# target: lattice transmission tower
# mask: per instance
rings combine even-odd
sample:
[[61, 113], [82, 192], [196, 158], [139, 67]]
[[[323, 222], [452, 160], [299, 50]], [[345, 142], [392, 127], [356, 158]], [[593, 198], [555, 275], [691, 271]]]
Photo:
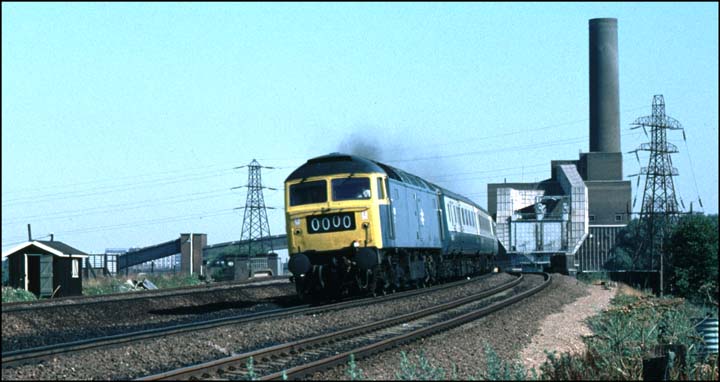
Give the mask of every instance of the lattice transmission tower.
[[679, 152], [675, 145], [667, 141], [667, 130], [683, 130], [681, 124], [675, 119], [666, 115], [663, 95], [654, 95], [652, 109], [652, 115], [636, 119], [631, 129], [643, 128], [646, 136], [650, 130], [651, 142], [642, 144], [639, 148], [631, 152], [646, 151], [650, 152], [649, 163], [647, 167], [642, 167], [639, 176], [645, 175], [645, 186], [640, 215], [641, 220], [647, 220], [659, 215], [670, 221], [676, 221], [681, 212], [675, 192], [673, 177], [679, 175], [677, 168], [673, 167], [671, 154]]
[[[665, 114], [665, 104], [663, 95], [654, 95], [651, 115], [638, 118], [632, 124], [632, 129], [642, 128], [647, 136], [649, 131], [650, 143], [642, 143], [640, 147], [633, 151], [639, 160], [638, 151], [646, 151], [650, 152], [648, 166], [641, 168], [640, 173], [630, 176], [638, 176], [637, 187], [641, 176], [645, 176], [645, 184], [640, 215], [640, 224], [638, 228], [645, 231], [645, 240], [640, 244], [639, 254], [649, 251], [650, 269], [657, 269], [659, 261], [661, 292], [663, 267], [662, 250], [662, 241], [672, 224], [676, 222], [682, 213], [676, 196], [673, 178], [679, 175], [677, 168], [673, 167], [671, 154], [678, 153], [677, 147], [667, 141], [667, 130], [684, 130], [679, 121]], [[634, 207], [637, 199], [632, 202]]]
[[248, 189], [245, 207], [240, 207], [244, 209], [244, 213], [240, 241], [246, 241], [246, 253], [248, 257], [258, 254], [266, 254], [270, 251], [274, 251], [270, 238], [270, 231], [268, 222], [266, 209], [273, 209], [273, 207], [266, 207], [264, 202], [263, 191], [264, 188], [272, 190], [277, 190], [269, 187], [263, 187], [261, 171], [262, 168], [273, 169], [273, 167], [261, 166], [254, 158], [251, 163], [246, 166], [235, 167], [237, 169], [248, 167], [249, 171], [247, 185], [233, 188], [247, 187]]

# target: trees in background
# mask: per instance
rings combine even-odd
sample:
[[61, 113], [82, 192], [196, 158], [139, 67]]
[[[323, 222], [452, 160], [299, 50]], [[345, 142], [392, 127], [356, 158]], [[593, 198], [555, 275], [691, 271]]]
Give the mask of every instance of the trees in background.
[[667, 259], [666, 277], [668, 281], [666, 289], [674, 295], [684, 297], [696, 303], [713, 303], [717, 305], [718, 299], [718, 215], [694, 215], [684, 215], [673, 228], [669, 237], [665, 244]]
[[650, 250], [646, 238], [648, 234], [637, 218], [633, 220], [619, 234], [610, 259], [604, 266], [609, 270], [638, 270], [659, 269], [657, 257], [661, 249], [664, 257], [664, 291], [673, 295], [686, 298], [695, 303], [718, 303], [718, 215], [691, 214], [682, 216], [675, 225], [666, 228], [662, 245], [656, 241], [655, 254], [656, 258], [654, 262], [650, 262]]

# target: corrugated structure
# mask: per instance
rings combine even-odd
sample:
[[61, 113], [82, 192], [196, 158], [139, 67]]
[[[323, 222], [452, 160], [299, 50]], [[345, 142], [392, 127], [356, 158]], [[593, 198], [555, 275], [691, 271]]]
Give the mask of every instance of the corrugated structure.
[[510, 183], [488, 184], [488, 210], [496, 220], [499, 240], [511, 258], [514, 268], [547, 268], [557, 258], [569, 275], [579, 271], [604, 271], [618, 232], [628, 223], [631, 197], [631, 182], [622, 180], [622, 154], [620, 150], [617, 27], [617, 19], [593, 19], [589, 21], [590, 49], [590, 152], [581, 153], [579, 160], [557, 160], [551, 162], [551, 178], [537, 183]]
[[612, 225], [598, 226], [590, 226], [589, 234], [579, 251], [577, 257], [579, 264], [579, 269], [586, 271], [616, 270], [607, 268], [606, 264], [609, 259], [610, 250], [614, 247], [618, 232], [626, 225]]

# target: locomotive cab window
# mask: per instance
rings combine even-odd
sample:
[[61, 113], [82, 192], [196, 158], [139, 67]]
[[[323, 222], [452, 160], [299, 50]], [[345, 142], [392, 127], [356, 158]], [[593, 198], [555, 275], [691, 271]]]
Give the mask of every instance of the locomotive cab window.
[[333, 179], [331, 184], [332, 186], [332, 199], [335, 201], [370, 199], [371, 195], [370, 186], [370, 178], [348, 178]]
[[314, 181], [295, 184], [290, 186], [290, 205], [293, 206], [316, 203], [327, 202], [327, 196], [326, 181], [322, 180]]

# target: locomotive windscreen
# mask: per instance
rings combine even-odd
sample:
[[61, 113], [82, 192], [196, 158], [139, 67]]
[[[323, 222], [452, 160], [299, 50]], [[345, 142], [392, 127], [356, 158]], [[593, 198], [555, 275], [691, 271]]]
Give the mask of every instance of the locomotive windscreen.
[[344, 178], [340, 179], [332, 179], [332, 199], [335, 201], [349, 200], [364, 199], [370, 199], [371, 195], [370, 190], [370, 182], [369, 178]]
[[314, 181], [295, 184], [290, 186], [290, 205], [293, 206], [316, 203], [322, 203], [327, 201], [327, 197], [326, 180], [320, 180], [318, 181]]

